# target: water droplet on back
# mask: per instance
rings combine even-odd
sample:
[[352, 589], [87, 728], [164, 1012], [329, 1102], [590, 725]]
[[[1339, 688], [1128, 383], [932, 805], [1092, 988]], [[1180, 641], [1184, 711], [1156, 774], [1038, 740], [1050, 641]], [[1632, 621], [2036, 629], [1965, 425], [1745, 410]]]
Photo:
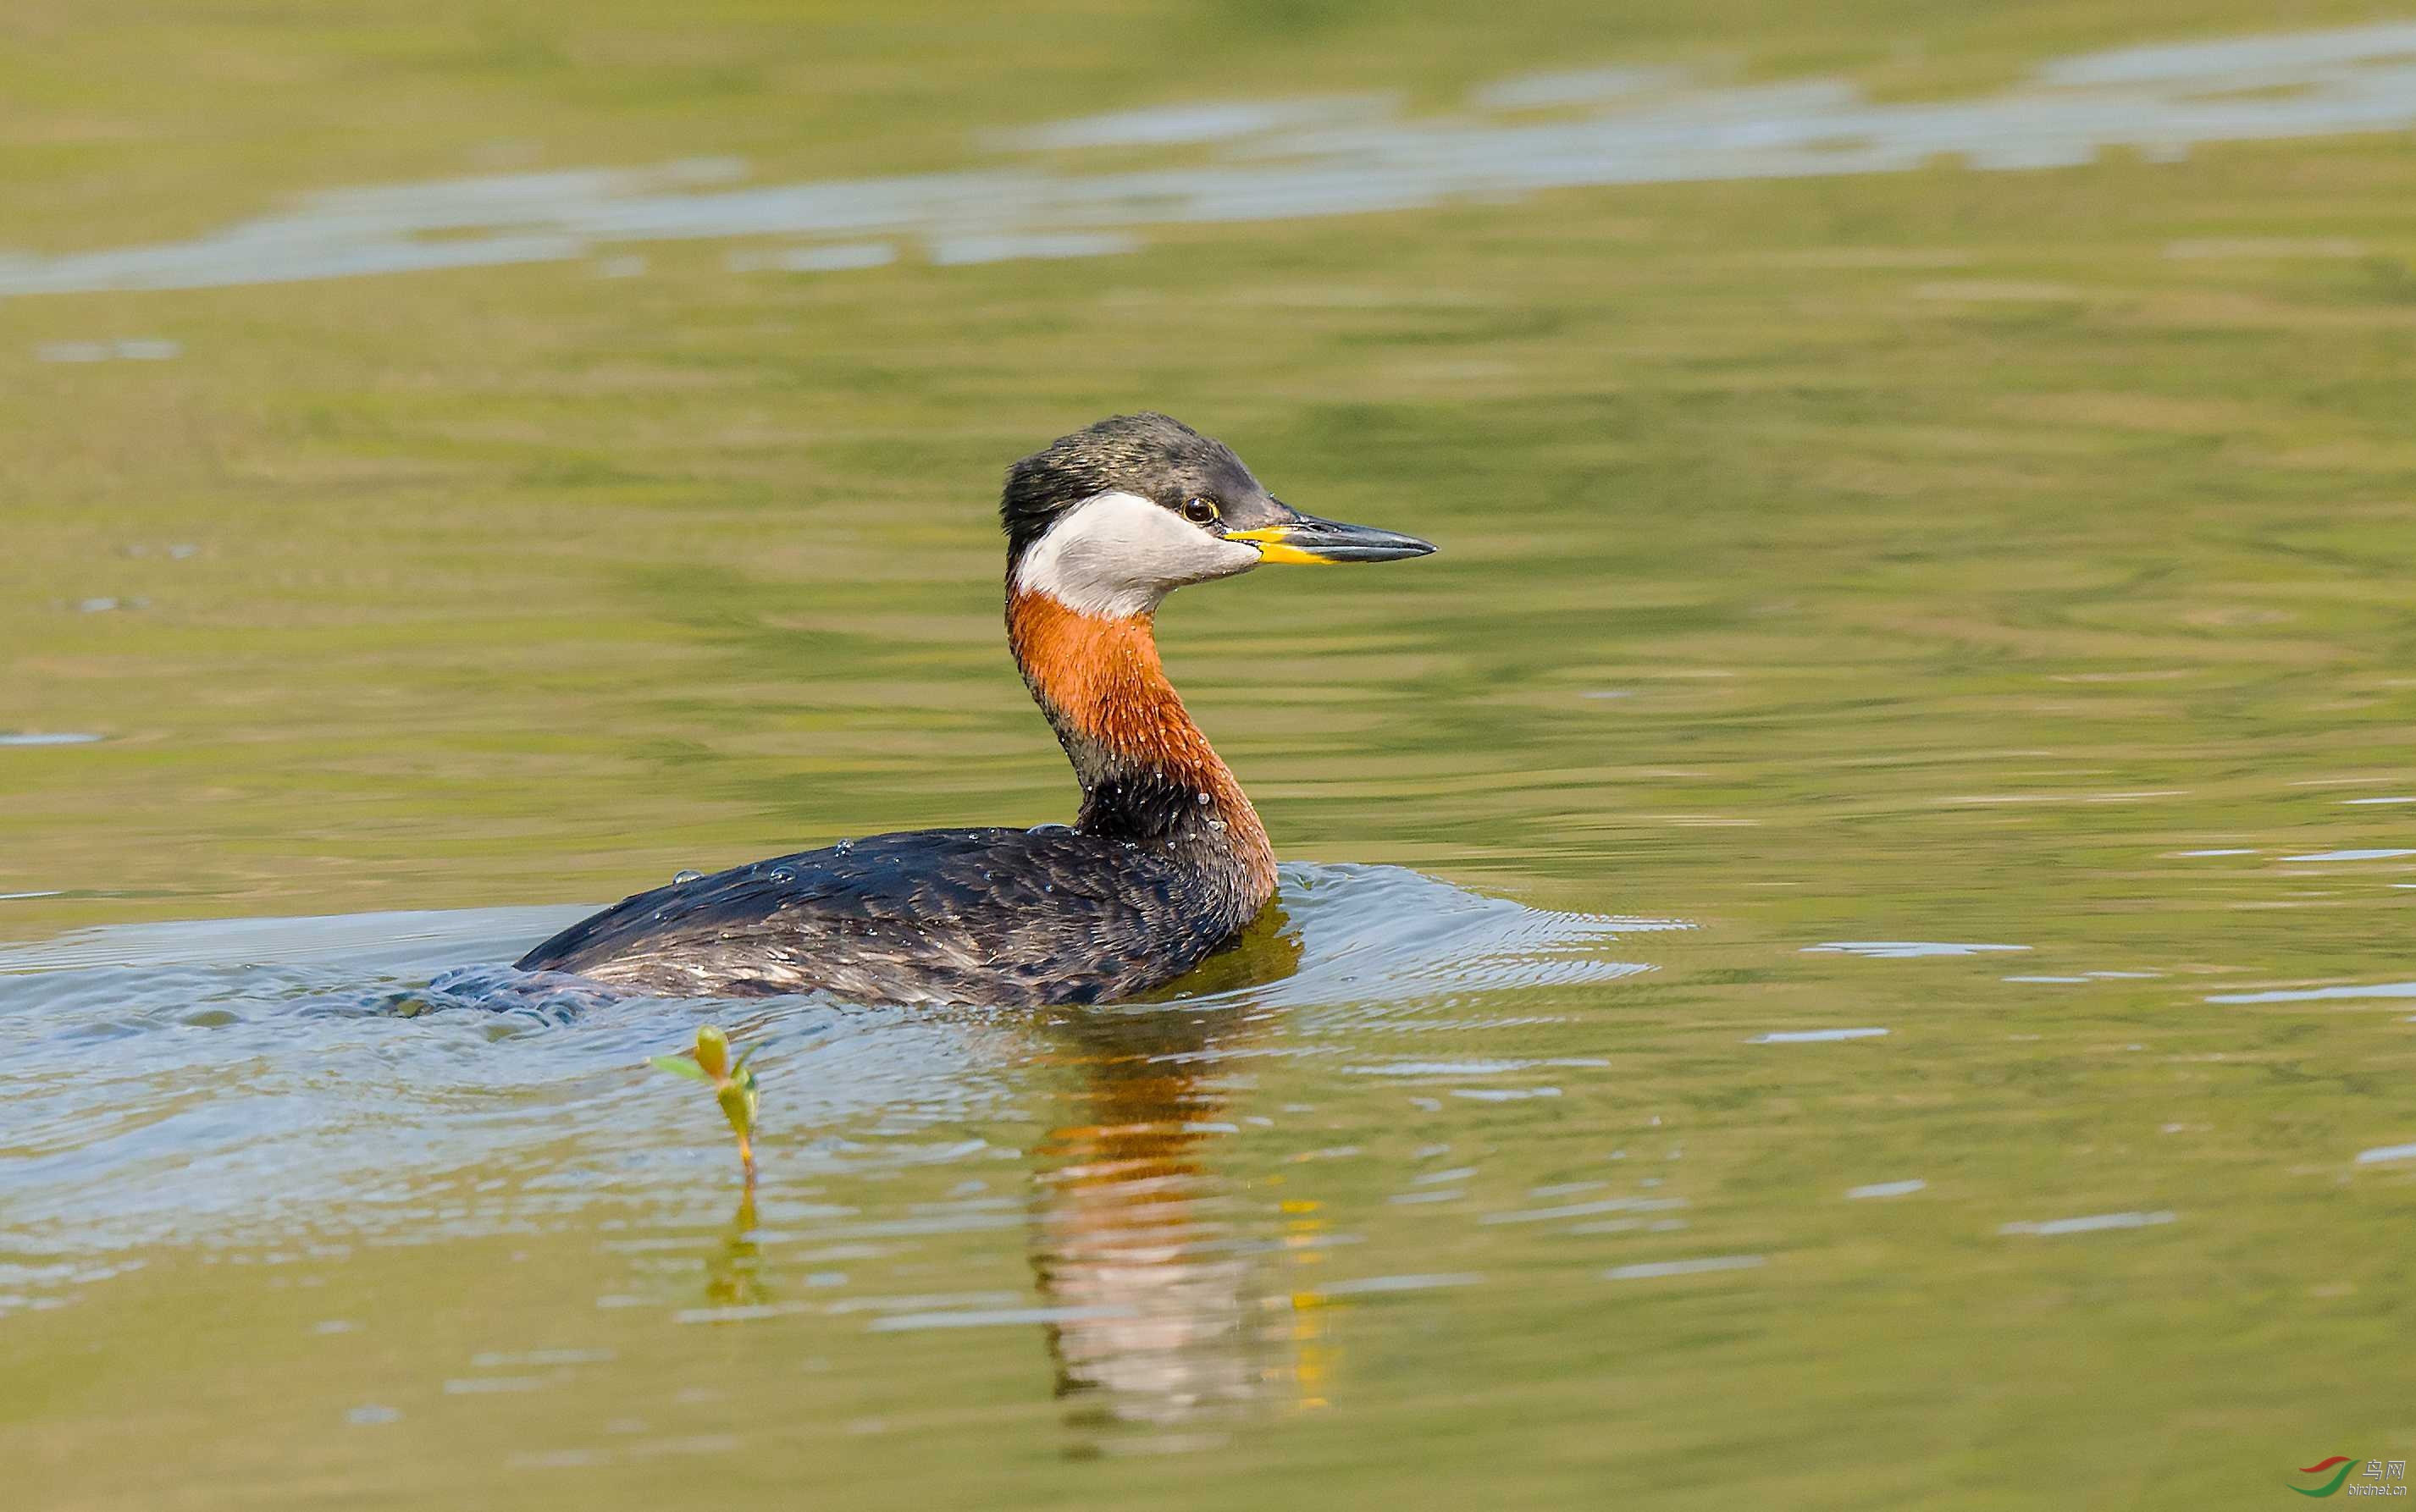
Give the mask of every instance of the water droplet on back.
[[672, 886], [684, 886], [702, 879], [703, 875], [700, 871], [684, 869], [677, 873], [672, 879]]
[[830, 847], [836, 854], [846, 855], [853, 849], [856, 843], [853, 838], [844, 838], [838, 841]]
[[784, 867], [772, 869], [768, 875], [769, 880], [775, 883], [785, 884], [793, 880], [794, 875], [791, 869]]
[[1198, 804], [1206, 805], [1213, 802], [1212, 795], [1205, 791], [1200, 791], [1196, 794]]

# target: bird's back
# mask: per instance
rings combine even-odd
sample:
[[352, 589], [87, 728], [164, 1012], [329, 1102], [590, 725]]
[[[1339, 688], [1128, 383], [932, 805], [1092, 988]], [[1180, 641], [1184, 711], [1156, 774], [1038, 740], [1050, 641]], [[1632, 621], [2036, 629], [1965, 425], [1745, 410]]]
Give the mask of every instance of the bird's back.
[[885, 835], [765, 861], [635, 895], [540, 944], [517, 963], [520, 969], [570, 972], [612, 986], [670, 996], [754, 996], [822, 990], [860, 1001], [1018, 1005], [1109, 1000], [1144, 991], [1190, 968], [1248, 921], [1199, 868], [1147, 846], [1049, 825], [1043, 828], [922, 831]]

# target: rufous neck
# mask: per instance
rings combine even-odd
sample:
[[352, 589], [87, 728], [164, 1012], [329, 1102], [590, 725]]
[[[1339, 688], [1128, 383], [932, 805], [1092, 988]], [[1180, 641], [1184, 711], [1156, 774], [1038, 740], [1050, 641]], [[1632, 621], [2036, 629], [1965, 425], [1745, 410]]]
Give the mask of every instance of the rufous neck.
[[1149, 614], [1110, 617], [1078, 612], [1046, 592], [1010, 589], [1007, 609], [1009, 642], [1025, 680], [1071, 760], [1085, 796], [1078, 827], [1087, 831], [1217, 853], [1240, 869], [1259, 906], [1273, 894], [1275, 863], [1263, 826], [1239, 784], [1189, 715], [1161, 666]]

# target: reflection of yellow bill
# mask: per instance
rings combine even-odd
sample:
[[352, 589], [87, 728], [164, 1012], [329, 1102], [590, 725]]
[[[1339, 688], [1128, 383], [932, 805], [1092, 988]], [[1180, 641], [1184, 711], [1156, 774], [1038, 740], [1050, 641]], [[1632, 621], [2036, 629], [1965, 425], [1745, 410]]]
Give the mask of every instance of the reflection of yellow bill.
[[[1305, 1278], [1291, 1293], [1291, 1325], [1289, 1337], [1295, 1348], [1291, 1372], [1297, 1385], [1297, 1408], [1306, 1411], [1329, 1407], [1327, 1390], [1338, 1348], [1329, 1340], [1330, 1328], [1321, 1312], [1333, 1302]], [[1313, 1199], [1287, 1198], [1278, 1205], [1284, 1216], [1284, 1243], [1291, 1266], [1305, 1268], [1323, 1265], [1328, 1252], [1322, 1240], [1327, 1224], [1321, 1214], [1321, 1203]]]

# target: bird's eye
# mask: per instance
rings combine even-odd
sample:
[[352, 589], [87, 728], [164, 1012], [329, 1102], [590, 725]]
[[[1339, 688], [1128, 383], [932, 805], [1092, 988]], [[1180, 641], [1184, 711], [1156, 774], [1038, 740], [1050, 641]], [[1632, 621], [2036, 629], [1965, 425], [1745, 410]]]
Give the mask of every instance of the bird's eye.
[[1184, 517], [1196, 524], [1205, 525], [1216, 521], [1220, 516], [1218, 506], [1212, 501], [1202, 497], [1192, 497], [1183, 506]]

